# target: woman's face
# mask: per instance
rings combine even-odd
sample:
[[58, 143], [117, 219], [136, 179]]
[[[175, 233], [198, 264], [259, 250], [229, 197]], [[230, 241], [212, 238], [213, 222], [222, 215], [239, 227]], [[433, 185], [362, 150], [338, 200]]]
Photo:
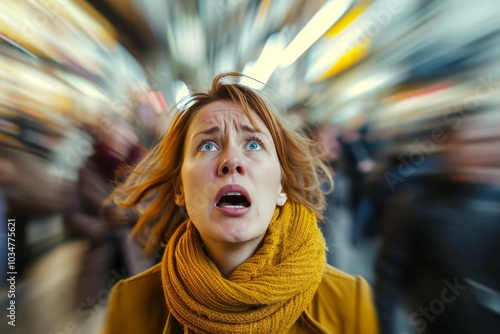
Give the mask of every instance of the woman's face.
[[181, 169], [181, 179], [176, 188], [175, 200], [177, 205], [185, 205], [189, 216], [199, 232], [205, 244], [222, 243], [253, 243], [257, 246], [264, 236], [272, 218], [276, 205], [283, 205], [287, 196], [282, 192], [281, 179], [281, 168], [272, 136], [260, 118], [252, 111], [252, 117], [260, 131], [254, 128], [240, 106], [228, 101], [216, 101], [202, 108], [195, 114], [186, 134], [183, 163]]

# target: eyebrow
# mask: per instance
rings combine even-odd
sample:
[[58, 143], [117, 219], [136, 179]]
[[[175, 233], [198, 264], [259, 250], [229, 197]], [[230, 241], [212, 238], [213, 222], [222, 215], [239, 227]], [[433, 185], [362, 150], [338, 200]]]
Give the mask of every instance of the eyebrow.
[[242, 125], [242, 129], [247, 132], [254, 133], [260, 133], [260, 131], [259, 131], [253, 127], [251, 126], [246, 125]]
[[220, 130], [219, 126], [214, 126], [210, 128], [199, 132], [194, 135], [194, 137], [196, 137], [200, 135], [207, 135], [219, 132]]

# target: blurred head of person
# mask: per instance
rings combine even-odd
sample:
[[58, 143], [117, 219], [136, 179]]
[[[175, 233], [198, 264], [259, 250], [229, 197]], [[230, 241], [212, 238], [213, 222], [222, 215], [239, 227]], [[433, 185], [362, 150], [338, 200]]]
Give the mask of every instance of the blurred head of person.
[[479, 111], [473, 114], [462, 115], [462, 122], [452, 131], [450, 131], [448, 139], [441, 156], [442, 165], [445, 171], [450, 177], [470, 182], [487, 183], [491, 182], [500, 183], [500, 120], [494, 111]]
[[340, 156], [341, 146], [339, 141], [340, 129], [339, 127], [329, 124], [331, 125], [324, 125], [316, 128], [313, 134], [313, 139], [317, 141], [321, 149], [321, 153], [324, 161], [329, 165], [334, 166], [338, 160]]
[[117, 121], [105, 121], [103, 126], [90, 129], [93, 139], [94, 159], [102, 172], [108, 179], [113, 180], [117, 177], [118, 170], [125, 164], [130, 164], [136, 161], [145, 154], [143, 147], [139, 143], [138, 138], [132, 130], [127, 125]]
[[7, 159], [0, 157], [0, 188], [5, 187], [14, 181], [16, 175], [15, 168], [14, 164]]

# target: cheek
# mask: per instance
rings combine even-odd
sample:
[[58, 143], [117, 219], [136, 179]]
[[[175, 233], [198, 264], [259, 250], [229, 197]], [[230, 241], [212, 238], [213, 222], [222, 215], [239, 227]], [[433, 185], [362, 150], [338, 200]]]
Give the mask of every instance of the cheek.
[[203, 193], [203, 192], [196, 188], [190, 188], [190, 190], [186, 195], [186, 206], [188, 213], [193, 213], [196, 211], [200, 211], [203, 206], [204, 206], [206, 202], [206, 198]]
[[[281, 168], [276, 168], [275, 166], [277, 165], [271, 165], [268, 171], [262, 179], [262, 189], [269, 189], [269, 191], [270, 195], [274, 197], [276, 195], [280, 192], [281, 188], [281, 177], [282, 173]], [[275, 163], [278, 164], [278, 162]]]
[[207, 206], [212, 201], [212, 197], [214, 197], [217, 190], [217, 185], [207, 177], [208, 173], [194, 171], [188, 172], [190, 171], [184, 170], [182, 174], [185, 193], [185, 197], [187, 210], [192, 212], [197, 211], [204, 210]]

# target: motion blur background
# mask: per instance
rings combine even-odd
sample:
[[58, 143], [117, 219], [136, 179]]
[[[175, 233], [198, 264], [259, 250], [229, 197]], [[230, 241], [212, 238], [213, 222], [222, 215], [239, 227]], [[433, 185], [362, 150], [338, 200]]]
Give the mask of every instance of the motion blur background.
[[[0, 3], [0, 245], [2, 290], [0, 296], [2, 333], [94, 333], [102, 321], [107, 295], [116, 280], [135, 274], [158, 260], [139, 258], [136, 246], [125, 240], [134, 218], [114, 211], [104, 218], [97, 209], [111, 188], [112, 172], [122, 163], [136, 161], [164, 131], [170, 119], [166, 112], [190, 90], [206, 89], [213, 76], [223, 71], [239, 71], [261, 81], [253, 87], [262, 89], [266, 83], [278, 97], [292, 126], [300, 128], [325, 145], [325, 160], [331, 164], [336, 182], [335, 192], [329, 197], [328, 222], [322, 227], [330, 245], [329, 262], [350, 273], [363, 275], [373, 287], [385, 333], [419, 333], [431, 329], [436, 333], [489, 333], [498, 322], [500, 311], [500, 211], [499, 207], [500, 161], [500, 5], [496, 0], [261, 0], [102, 0], [80, 1], [56, 0], [5, 0]], [[16, 219], [16, 327], [7, 325], [8, 304], [7, 263], [7, 219]], [[471, 305], [482, 328], [467, 318]]]

